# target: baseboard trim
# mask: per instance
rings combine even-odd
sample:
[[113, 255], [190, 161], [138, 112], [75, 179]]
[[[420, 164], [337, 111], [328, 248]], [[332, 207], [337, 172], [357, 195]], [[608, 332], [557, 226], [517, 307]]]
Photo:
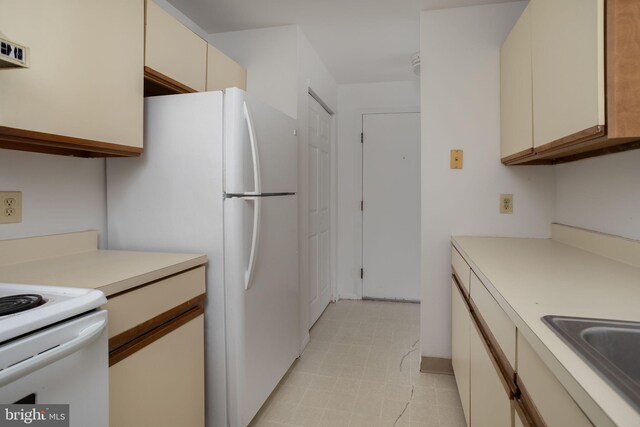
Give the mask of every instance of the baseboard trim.
[[451, 359], [428, 357], [422, 356], [421, 361], [420, 367], [420, 371], [424, 373], [429, 373], [442, 374], [453, 375], [453, 370], [452, 363]]
[[299, 353], [301, 356], [304, 351], [307, 345], [309, 344], [310, 340], [310, 335], [308, 332], [303, 339], [302, 342]]

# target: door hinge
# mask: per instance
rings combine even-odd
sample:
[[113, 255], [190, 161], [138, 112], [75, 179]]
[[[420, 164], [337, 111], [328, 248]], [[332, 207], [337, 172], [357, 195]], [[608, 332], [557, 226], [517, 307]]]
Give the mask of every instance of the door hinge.
[[363, 279], [363, 268], [361, 268], [360, 271], [360, 278]]
[[363, 137], [363, 132], [361, 132], [361, 143], [363, 143], [364, 135]]
[[363, 211], [363, 201], [362, 199], [360, 205], [361, 211]]

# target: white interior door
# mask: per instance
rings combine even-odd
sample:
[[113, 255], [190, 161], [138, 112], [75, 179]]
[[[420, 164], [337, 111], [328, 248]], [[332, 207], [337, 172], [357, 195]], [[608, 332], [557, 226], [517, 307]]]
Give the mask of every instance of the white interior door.
[[309, 186], [309, 300], [309, 326], [314, 324], [327, 306], [331, 297], [330, 264], [329, 260], [330, 254], [330, 151], [331, 147], [330, 140], [331, 116], [314, 98], [309, 95], [309, 156], [308, 160]]
[[391, 113], [387, 114], [363, 114], [363, 297], [419, 301], [420, 295], [420, 113]]

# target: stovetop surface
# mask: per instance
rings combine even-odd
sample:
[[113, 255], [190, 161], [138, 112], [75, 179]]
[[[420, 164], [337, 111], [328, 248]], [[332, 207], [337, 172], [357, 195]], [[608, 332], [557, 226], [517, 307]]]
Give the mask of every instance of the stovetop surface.
[[[0, 344], [6, 341], [25, 334], [97, 308], [106, 303], [106, 298], [101, 291], [91, 289], [73, 288], [53, 286], [0, 283]], [[32, 295], [36, 297], [20, 303], [33, 306], [22, 311], [1, 314], [3, 305], [2, 299], [8, 297], [15, 300], [17, 295]], [[8, 302], [8, 306], [15, 305], [15, 302]]]

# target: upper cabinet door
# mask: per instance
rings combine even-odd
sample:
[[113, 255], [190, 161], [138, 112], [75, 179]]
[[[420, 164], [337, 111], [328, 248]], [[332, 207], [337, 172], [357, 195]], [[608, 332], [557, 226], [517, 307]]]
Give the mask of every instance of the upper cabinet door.
[[205, 91], [206, 87], [207, 63], [207, 42], [194, 33], [161, 8], [151, 0], [146, 0], [145, 45], [145, 73], [149, 78], [149, 72], [154, 77], [176, 87], [176, 92], [192, 92]]
[[215, 47], [209, 44], [207, 55], [207, 73], [206, 90], [211, 91], [220, 90], [231, 87], [236, 87], [246, 91], [246, 71], [241, 65], [237, 63]]
[[534, 147], [578, 140], [603, 133], [603, 129], [599, 127], [605, 125], [604, 7], [604, 0], [532, 0], [530, 5], [532, 16], [533, 100]]
[[32, 0], [28, 1], [2, 1], [0, 16], [0, 29], [5, 37], [30, 48], [30, 68], [2, 69], [0, 73], [0, 147], [57, 154], [70, 154], [82, 156], [135, 155], [142, 151], [143, 137], [143, 77], [141, 73], [144, 51], [144, 4], [142, 0], [56, 0]]
[[501, 79], [501, 155], [503, 159], [515, 155], [521, 155], [533, 152], [533, 124], [532, 101], [532, 61], [531, 38], [531, 3], [525, 10], [504, 42], [500, 51]]

